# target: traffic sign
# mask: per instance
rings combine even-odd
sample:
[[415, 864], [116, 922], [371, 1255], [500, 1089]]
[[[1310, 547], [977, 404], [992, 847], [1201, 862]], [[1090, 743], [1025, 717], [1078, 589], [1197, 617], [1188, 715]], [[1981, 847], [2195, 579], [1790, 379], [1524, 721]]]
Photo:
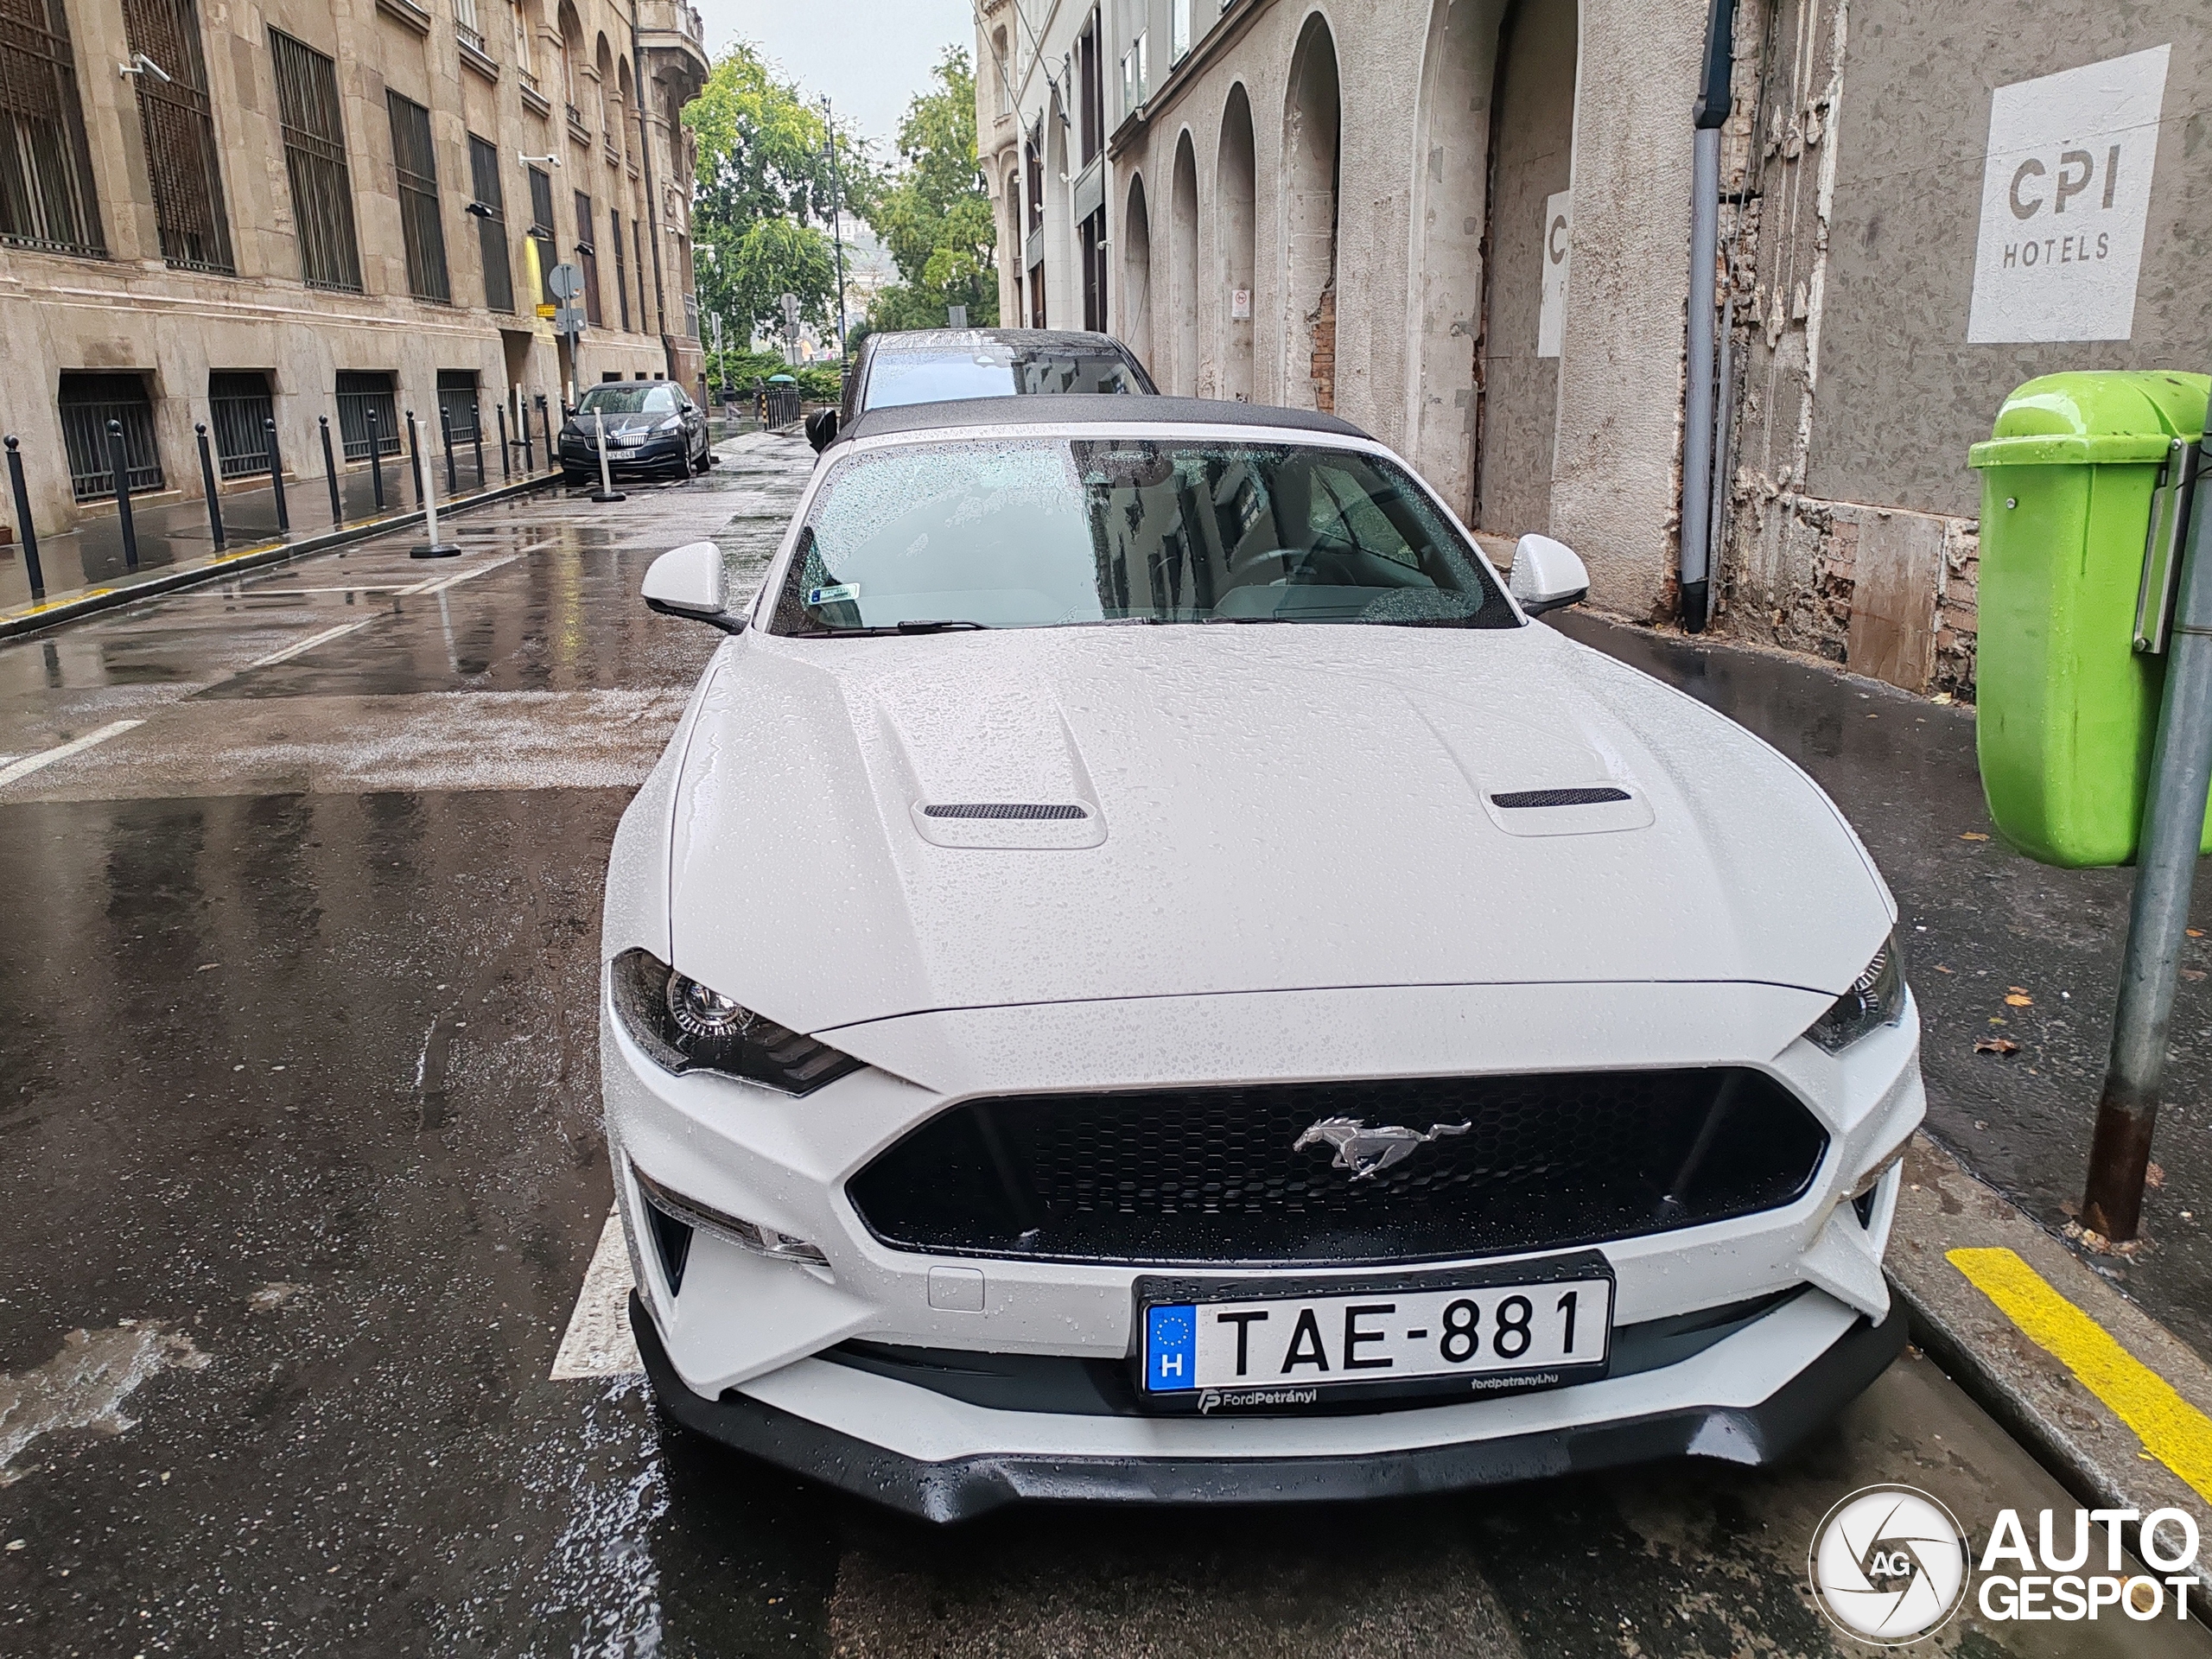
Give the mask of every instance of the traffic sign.
[[584, 332], [588, 316], [584, 308], [578, 306], [564, 306], [556, 310], [554, 318], [554, 327], [556, 334], [578, 335]]
[[581, 296], [584, 290], [584, 275], [577, 265], [564, 262], [556, 266], [546, 276], [546, 288], [557, 300], [572, 301]]

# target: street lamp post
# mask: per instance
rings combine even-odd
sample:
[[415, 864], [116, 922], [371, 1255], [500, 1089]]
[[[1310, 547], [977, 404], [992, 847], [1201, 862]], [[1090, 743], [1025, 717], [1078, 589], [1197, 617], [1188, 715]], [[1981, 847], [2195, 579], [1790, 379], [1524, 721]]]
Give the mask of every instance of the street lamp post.
[[830, 99], [825, 96], [823, 100], [827, 131], [826, 141], [833, 183], [833, 243], [835, 247], [838, 295], [836, 322], [841, 371], [846, 357], [846, 296], [845, 270], [842, 239], [842, 179], [837, 160], [834, 118]]

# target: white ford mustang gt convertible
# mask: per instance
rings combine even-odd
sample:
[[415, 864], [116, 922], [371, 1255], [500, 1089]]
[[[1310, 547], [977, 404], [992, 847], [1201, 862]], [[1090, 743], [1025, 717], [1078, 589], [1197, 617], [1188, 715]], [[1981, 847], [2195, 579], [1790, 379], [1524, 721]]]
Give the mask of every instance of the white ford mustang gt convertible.
[[1558, 542], [1525, 537], [1505, 585], [1442, 502], [1383, 447], [1334, 417], [1187, 400], [1071, 397], [918, 406], [866, 415], [823, 455], [756, 600], [725, 609], [721, 556], [707, 543], [664, 554], [645, 580], [649, 605], [728, 632], [615, 840], [604, 915], [601, 1043], [609, 1151], [636, 1278], [631, 1319], [658, 1398], [690, 1429], [912, 1514], [953, 1521], [1016, 1498], [1236, 1502], [1429, 1491], [1668, 1456], [1774, 1460], [1868, 1384], [1904, 1341], [1881, 1270], [1906, 1139], [1924, 1112], [1916, 1017], [1891, 940], [1896, 906], [1854, 833], [1812, 781], [1734, 723], [1529, 617], [1582, 594], [1582, 564]]

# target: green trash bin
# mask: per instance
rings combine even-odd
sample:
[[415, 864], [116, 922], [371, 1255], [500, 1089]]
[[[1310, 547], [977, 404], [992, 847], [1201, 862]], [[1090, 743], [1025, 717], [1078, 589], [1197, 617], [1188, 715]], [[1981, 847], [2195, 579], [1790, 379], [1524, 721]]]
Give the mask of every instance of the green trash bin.
[[[1990, 440], [1973, 446], [1969, 463], [1982, 473], [1976, 734], [1980, 772], [1990, 812], [2004, 838], [2032, 859], [2068, 868], [2133, 862], [2164, 680], [2161, 625], [2171, 588], [2156, 575], [2178, 556], [2177, 481], [2204, 429], [2211, 376], [2149, 372], [2078, 372], [2047, 376], [2024, 384], [2004, 403]], [[2146, 546], [2154, 577], [2145, 582]]]

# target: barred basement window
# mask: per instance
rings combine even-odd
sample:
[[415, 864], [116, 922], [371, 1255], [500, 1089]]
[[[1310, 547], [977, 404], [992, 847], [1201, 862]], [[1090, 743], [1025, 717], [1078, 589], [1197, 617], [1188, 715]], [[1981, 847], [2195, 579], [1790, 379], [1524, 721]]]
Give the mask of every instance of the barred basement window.
[[128, 45], [134, 54], [160, 67], [161, 74], [145, 68], [133, 77], [162, 256], [170, 267], [235, 275], [195, 0], [124, 0], [123, 11]]
[[623, 332], [630, 330], [630, 312], [628, 303], [628, 278], [619, 212], [610, 208], [609, 219], [610, 238], [613, 253], [620, 325]]
[[388, 89], [387, 101], [399, 199], [410, 293], [416, 298], [450, 303], [451, 292], [438, 206], [436, 168], [428, 109]]
[[272, 28], [270, 40], [302, 281], [309, 286], [359, 293], [362, 287], [351, 185], [333, 59]]
[[129, 490], [132, 494], [166, 487], [155, 440], [150, 401], [144, 379], [137, 373], [83, 373], [65, 372], [60, 375], [58, 404], [75, 499], [81, 501], [112, 496], [115, 487], [111, 462], [108, 425], [112, 419], [122, 423]]
[[63, 0], [0, 0], [0, 242], [51, 251], [100, 256], [105, 253]]
[[403, 448], [391, 372], [340, 372], [336, 375], [335, 395], [345, 455], [349, 461], [367, 460], [370, 454], [368, 416], [372, 410], [378, 421], [378, 451], [385, 454], [397, 454]]
[[583, 273], [587, 320], [591, 327], [603, 327], [597, 267], [592, 200], [587, 193], [578, 192], [575, 195], [577, 230], [577, 261]]
[[476, 434], [480, 395], [478, 372], [472, 370], [439, 370], [436, 375], [437, 397], [442, 416], [450, 422], [452, 435], [456, 449], [472, 442]]
[[266, 473], [268, 464], [266, 421], [273, 416], [273, 405], [266, 374], [262, 372], [214, 372], [209, 376], [210, 425], [223, 479]]
[[471, 133], [468, 139], [471, 165], [473, 199], [467, 211], [476, 219], [486, 290], [486, 303], [491, 310], [512, 314], [515, 307], [497, 145]]
[[531, 223], [528, 234], [537, 252], [541, 288], [536, 303], [552, 304], [556, 301], [546, 283], [558, 262], [553, 220], [553, 200], [550, 177], [549, 173], [534, 167], [528, 168], [531, 202]]

